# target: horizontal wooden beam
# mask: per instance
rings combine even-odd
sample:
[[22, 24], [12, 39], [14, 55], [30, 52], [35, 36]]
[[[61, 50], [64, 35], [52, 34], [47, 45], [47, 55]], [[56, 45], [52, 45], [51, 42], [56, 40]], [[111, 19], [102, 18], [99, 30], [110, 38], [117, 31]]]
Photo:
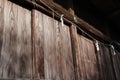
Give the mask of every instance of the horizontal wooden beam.
[[83, 29], [89, 32], [102, 39], [106, 41], [107, 41], [111, 40], [100, 31], [95, 28], [94, 27], [83, 20], [77, 17], [77, 22], [74, 21], [74, 17], [76, 17], [68, 12], [70, 11], [68, 11], [61, 6], [51, 1], [43, 0], [37, 0], [35, 1], [39, 4], [41, 4], [41, 2], [43, 2], [50, 7], [60, 14], [64, 14], [64, 17], [70, 21], [71, 21]]

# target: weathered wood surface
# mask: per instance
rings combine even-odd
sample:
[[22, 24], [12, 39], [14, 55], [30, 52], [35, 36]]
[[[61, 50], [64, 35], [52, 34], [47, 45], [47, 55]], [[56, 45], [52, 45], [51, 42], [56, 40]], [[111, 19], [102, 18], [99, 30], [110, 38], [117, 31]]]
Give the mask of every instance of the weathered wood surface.
[[66, 25], [62, 26], [61, 23], [54, 19], [36, 10], [31, 11], [19, 6], [18, 5], [6, 0], [0, 0], [0, 53], [0, 80], [8, 79], [15, 80], [38, 80], [42, 79], [49, 80], [119, 80], [120, 78], [120, 56], [119, 54], [115, 55], [114, 55], [109, 47], [102, 44], [99, 44], [100, 50], [98, 53], [96, 50], [93, 41], [86, 38], [78, 34], [77, 31], [76, 26], [73, 25], [69, 27]]
[[33, 22], [33, 29], [32, 27], [33, 31], [32, 29], [33, 33], [33, 46], [34, 50], [33, 54], [34, 56], [33, 57], [34, 61], [33, 59], [34, 63], [34, 65], [33, 63], [35, 70], [34, 78], [37, 79], [35, 78], [40, 79], [44, 79], [44, 74], [45, 76], [44, 71], [44, 47], [43, 49], [44, 45], [43, 47], [44, 43], [44, 39], [43, 26], [43, 14], [35, 10], [32, 10], [33, 16], [33, 20], [32, 18]]
[[112, 51], [111, 49], [112, 61], [114, 69], [115, 76], [116, 80], [119, 80], [120, 78], [120, 55], [117, 51], [116, 54], [118, 55], [114, 55], [112, 52]]
[[53, 20], [53, 19], [49, 17], [44, 15], [43, 17], [44, 25], [44, 48], [45, 60], [44, 58], [45, 62], [45, 75], [47, 79], [54, 80], [74, 80], [74, 75], [73, 60], [72, 58], [71, 43], [69, 31], [69, 27], [65, 26], [66, 25], [62, 26], [61, 27], [61, 23], [57, 24], [59, 23]]
[[113, 69], [112, 61], [109, 48], [106, 46], [102, 44], [98, 45], [100, 46], [100, 52], [97, 53], [97, 57], [98, 61], [99, 72], [100, 80], [116, 80], [115, 77]]
[[61, 65], [64, 65], [60, 67], [62, 68], [63, 80], [74, 80], [74, 72], [73, 61], [72, 52], [71, 45], [71, 41], [69, 27], [65, 25], [63, 26], [62, 27], [60, 22], [59, 26], [60, 28], [60, 32], [61, 38], [60, 36], [61, 41], [61, 45], [59, 49], [60, 49], [61, 59], [60, 58], [61, 62]]
[[78, 56], [76, 60], [77, 60], [77, 68], [78, 80], [98, 80], [99, 79], [98, 74], [98, 70], [96, 57], [95, 52], [94, 45], [92, 41], [86, 38], [79, 35], [78, 35], [79, 53], [77, 53], [77, 57]]
[[3, 19], [4, 13], [4, 8], [3, 10], [4, 6], [4, 0], [1, 0], [0, 3], [0, 51], [1, 53], [3, 39], [3, 34], [4, 22], [4, 17]]
[[74, 71], [73, 62], [71, 46], [71, 41], [69, 27], [65, 25], [63, 26], [61, 26], [61, 23], [45, 15], [44, 15], [37, 11], [35, 11], [35, 20], [34, 35], [35, 53], [36, 57], [34, 58], [38, 59], [36, 61], [37, 74], [44, 74], [44, 78], [50, 80], [74, 80]]
[[4, 15], [1, 17], [5, 19], [4, 20], [2, 24], [2, 26], [0, 26], [2, 30], [0, 38], [1, 38], [1, 44], [2, 42], [0, 49], [1, 47], [0, 60], [0, 78], [8, 79], [21, 78], [31, 78], [32, 68], [31, 47], [31, 13], [30, 11], [19, 6], [10, 2], [5, 0], [1, 0], [0, 3], [3, 1], [2, 6], [4, 3], [4, 7], [3, 12], [4, 14], [5, 15], [1, 14], [0, 15]]
[[79, 44], [78, 38], [77, 29], [75, 25], [71, 25], [70, 29], [71, 39], [72, 43], [71, 41], [72, 47], [72, 51], [74, 64], [74, 68], [75, 76], [76, 80], [80, 79], [79, 78], [79, 68], [76, 66], [79, 66], [79, 61], [78, 63], [79, 55], [79, 46], [78, 42]]

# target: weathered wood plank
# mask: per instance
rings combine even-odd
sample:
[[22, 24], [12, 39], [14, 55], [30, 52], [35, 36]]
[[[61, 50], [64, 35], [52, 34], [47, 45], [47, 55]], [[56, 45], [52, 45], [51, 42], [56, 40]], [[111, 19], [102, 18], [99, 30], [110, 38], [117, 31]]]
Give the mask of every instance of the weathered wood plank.
[[91, 61], [89, 56], [91, 56], [89, 55], [93, 53], [88, 54], [89, 52], [87, 46], [88, 42], [89, 43], [87, 39], [86, 38], [81, 36], [82, 46], [82, 51], [83, 57], [85, 68], [86, 80], [90, 80], [92, 77], [91, 78], [90, 73], [92, 76], [91, 69]]
[[23, 8], [17, 5], [5, 0], [4, 13], [4, 23], [3, 38], [1, 54], [1, 58], [0, 63], [1, 64], [0, 69], [0, 77], [3, 78], [7, 79], [22, 78], [31, 78], [31, 73], [32, 67], [31, 69], [32, 64], [31, 54], [31, 13], [30, 11]]
[[63, 71], [62, 75], [63, 73], [63, 79], [66, 80], [74, 80], [75, 76], [74, 77], [74, 72], [73, 59], [72, 55], [71, 44], [70, 31], [68, 26], [64, 25], [65, 26], [60, 26], [61, 30], [61, 37], [62, 41], [61, 45], [62, 43], [61, 53], [62, 51], [61, 55], [62, 59], [61, 57], [62, 64], [60, 65], [64, 65], [62, 67], [62, 73]]
[[71, 42], [69, 27], [64, 25], [65, 26], [60, 26], [62, 25], [57, 23], [59, 22], [45, 15], [43, 15], [44, 34], [44, 53], [45, 75], [45, 79], [56, 80], [56, 79], [59, 80], [64, 80], [62, 79], [69, 80], [74, 80], [74, 72], [73, 61], [72, 57]]
[[79, 69], [78, 65], [79, 53], [80, 53], [79, 50], [79, 46], [78, 42], [77, 31], [76, 26], [72, 25], [70, 28], [71, 39], [72, 47], [72, 51], [73, 57], [74, 67], [75, 77], [77, 80], [80, 79], [78, 73], [79, 75]]
[[56, 61], [56, 58], [55, 53], [56, 55], [55, 42], [55, 32], [54, 34], [55, 31], [54, 20], [51, 18], [45, 15], [43, 15], [43, 19], [44, 23], [43, 21], [44, 25], [43, 23], [44, 27], [44, 60], [45, 64], [44, 62], [45, 66], [45, 79], [53, 80], [57, 79], [56, 64], [55, 65]]
[[[115, 80], [114, 72], [113, 71], [113, 67], [111, 61], [110, 52], [108, 47], [106, 46], [104, 46], [103, 49], [104, 52], [103, 52], [105, 60], [105, 62], [104, 60], [106, 67], [105, 65], [106, 71], [105, 70], [106, 78], [107, 80], [112, 79], [110, 80]], [[109, 66], [109, 67], [108, 68], [108, 66]]]
[[116, 51], [117, 55], [113, 55], [113, 52], [110, 48], [111, 52], [112, 62], [113, 64], [115, 76], [116, 80], [119, 80], [120, 78], [120, 54], [117, 52]]
[[119, 66], [117, 62], [117, 56], [115, 54], [114, 56], [112, 55], [113, 64], [115, 75], [116, 79], [119, 80], [119, 70], [118, 66]]
[[31, 11], [28, 10], [21, 7], [18, 7], [18, 26], [17, 24], [18, 34], [17, 32], [18, 36], [18, 43], [20, 44], [17, 44], [17, 48], [16, 50], [18, 51], [19, 59], [18, 57], [19, 61], [19, 68], [20, 74], [19, 72], [21, 78], [22, 77], [28, 77], [30, 78], [32, 74], [31, 75], [32, 71], [32, 60], [31, 45]]
[[[3, 39], [3, 34], [4, 22], [4, 16], [3, 18], [4, 14], [4, 0], [1, 0], [0, 3], [0, 52], [1, 52]], [[0, 54], [1, 57], [1, 53]]]
[[54, 55], [56, 56], [55, 60], [56, 58], [56, 65], [55, 63], [56, 67], [56, 73], [57, 71], [56, 77], [57, 75], [56, 79], [59, 80], [63, 79], [62, 71], [61, 58], [62, 57], [61, 54], [62, 53], [61, 50], [62, 45], [61, 44], [61, 40], [62, 42], [60, 32], [61, 30], [59, 24], [58, 26], [58, 21], [54, 21], [54, 25], [55, 31], [54, 31], [56, 35], [55, 36], [55, 45], [56, 49], [55, 47], [56, 51]]
[[43, 49], [44, 51], [43, 47], [44, 43], [43, 45], [44, 40], [43, 27], [43, 17], [42, 13], [39, 12], [35, 10], [32, 11], [33, 15], [33, 21], [34, 19], [33, 25], [34, 23], [32, 30], [33, 28], [33, 41], [34, 53], [33, 51], [34, 55], [33, 53], [34, 57], [35, 58], [33, 58], [35, 62], [33, 65], [35, 66], [35, 71], [34, 76], [36, 80], [36, 78], [39, 79], [44, 79], [44, 53]]
[[90, 76], [91, 76], [90, 80], [99, 80], [99, 78], [98, 69], [96, 56], [95, 49], [93, 41], [87, 39], [86, 43], [87, 41], [87, 45], [88, 53], [87, 51], [88, 54], [86, 55], [90, 55], [88, 57], [89, 63], [87, 64], [91, 67], [87, 69], [91, 69], [90, 72]]
[[[16, 5], [13, 5], [12, 3], [5, 1], [4, 2], [4, 17], [3, 15], [4, 21], [4, 25], [3, 36], [3, 40], [2, 45], [3, 43], [1, 53], [1, 65], [0, 69], [1, 73], [0, 72], [1, 78], [9, 78], [7, 77], [14, 78], [15, 76], [15, 68], [16, 67], [12, 66], [16, 64], [16, 56], [15, 52], [16, 52], [14, 49], [14, 47], [16, 47], [15, 43], [13, 46], [13, 39], [16, 39], [16, 31], [15, 33], [16, 28], [15, 27], [13, 31], [13, 27], [17, 26], [16, 22], [17, 20], [16, 21], [17, 17], [17, 11]], [[14, 38], [12, 39], [13, 36], [12, 35], [14, 32]], [[13, 6], [15, 7], [13, 10]], [[7, 14], [6, 12], [7, 10]], [[16, 13], [14, 13], [15, 11]]]
[[[81, 36], [80, 38], [81, 38], [81, 44], [80, 45], [81, 45], [81, 57], [82, 59], [81, 60], [82, 62], [81, 64], [83, 64], [82, 70], [83, 70], [83, 74], [84, 76], [83, 76], [83, 79], [87, 80], [89, 76], [89, 74], [88, 74], [89, 71], [87, 71], [87, 64], [89, 63], [87, 61], [88, 59], [87, 59], [87, 47], [86, 46], [87, 46], [87, 42], [84, 39], [85, 39], [84, 37]], [[82, 37], [82, 38], [81, 37]]]
[[96, 49], [96, 55], [98, 63], [98, 67], [99, 75], [99, 80], [104, 80], [105, 79], [104, 68], [104, 60], [103, 56], [102, 52], [103, 54], [102, 47], [99, 43], [99, 45], [100, 51], [97, 51]]
[[82, 43], [81, 37], [82, 36], [78, 35], [78, 39], [79, 49], [78, 58], [77, 56], [78, 60], [78, 64], [77, 62], [78, 66], [78, 71], [79, 69], [78, 76], [78, 80], [80, 79], [81, 80], [86, 80], [86, 74], [85, 67], [84, 58], [82, 57], [84, 57], [83, 53], [84, 55], [82, 48], [83, 50], [82, 46], [83, 48]]
[[116, 74], [116, 79], [119, 80], [120, 78], [120, 55], [117, 51], [117, 58], [114, 58], [117, 60], [113, 62], [115, 63], [116, 61], [116, 65], [117, 64], [115, 68]]
[[112, 65], [111, 61], [110, 52], [107, 46], [106, 46], [102, 44], [100, 44], [100, 51], [101, 52], [97, 53], [97, 56], [99, 64], [98, 67], [99, 65], [99, 72], [100, 80], [102, 79], [103, 80], [111, 80], [109, 79], [114, 80], [115, 80], [115, 78]]
[[96, 58], [95, 52], [94, 45], [92, 41], [86, 38], [79, 35], [78, 34], [79, 46], [79, 50], [80, 50], [79, 54], [77, 58], [78, 60], [78, 66], [79, 68], [78, 69], [79, 73], [78, 74], [79, 78], [77, 79], [86, 80], [98, 80], [98, 75], [99, 77], [98, 72], [98, 70]]
[[2, 62], [2, 59], [1, 54], [3, 43], [3, 37], [4, 25], [4, 16], [3, 18], [4, 14], [4, 4], [5, 0], [1, 0], [0, 3], [0, 78], [2, 78], [2, 73], [1, 75], [2, 71], [1, 68], [2, 64], [1, 66]]

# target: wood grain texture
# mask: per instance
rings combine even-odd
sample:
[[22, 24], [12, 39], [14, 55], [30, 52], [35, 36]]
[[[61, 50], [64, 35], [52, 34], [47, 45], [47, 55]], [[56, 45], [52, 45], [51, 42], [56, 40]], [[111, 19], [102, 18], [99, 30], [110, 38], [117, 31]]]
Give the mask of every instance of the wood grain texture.
[[103, 52], [102, 55], [103, 53], [104, 63], [104, 67], [105, 71], [104, 69], [105, 77], [105, 79], [110, 80], [108, 79], [115, 80], [115, 75], [114, 77], [113, 69], [111, 61], [110, 52], [108, 47], [103, 45], [101, 45], [102, 47]]
[[65, 25], [64, 26], [60, 26], [61, 30], [61, 34], [60, 32], [61, 36], [61, 41], [62, 39], [61, 43], [62, 47], [61, 48], [61, 60], [62, 64], [60, 65], [64, 65], [62, 67], [62, 70], [63, 74], [62, 72], [63, 76], [63, 80], [74, 80], [75, 79], [74, 76], [74, 72], [73, 59], [71, 45], [70, 31], [69, 27]]
[[98, 63], [99, 73], [100, 79], [98, 80], [115, 80], [115, 75], [114, 74], [112, 62], [110, 54], [110, 51], [108, 47], [102, 44], [99, 44], [100, 48], [100, 50], [97, 54]]
[[78, 35], [77, 37], [78, 33], [77, 35], [77, 30], [76, 26], [72, 25], [70, 28], [71, 41], [72, 45], [72, 53], [73, 57], [74, 67], [75, 79], [78, 80], [79, 78], [79, 74], [78, 76], [79, 72], [79, 66], [78, 68], [79, 64], [78, 62], [79, 56], [79, 52], [80, 54], [79, 50], [79, 46], [78, 42], [79, 44], [78, 39]]
[[4, 22], [3, 37], [1, 53], [0, 59], [0, 78], [8, 79], [21, 78], [31, 78], [31, 65], [32, 67], [31, 60], [32, 60], [31, 57], [31, 13], [30, 11], [23, 8], [15, 4], [5, 0], [4, 3]]
[[78, 80], [80, 79], [81, 80], [98, 80], [98, 70], [96, 58], [94, 46], [93, 42], [86, 38], [79, 35], [78, 36], [79, 44], [79, 49], [81, 51], [77, 54], [79, 54], [78, 57], [79, 55], [78, 60], [78, 72], [79, 70], [78, 75]]
[[44, 79], [44, 48], [43, 50], [44, 44], [44, 40], [43, 25], [43, 14], [35, 10], [33, 10], [33, 17], [34, 15], [33, 19], [34, 17], [33, 21], [34, 19], [33, 32], [33, 38], [34, 42], [33, 40], [34, 47], [33, 45], [34, 49], [34, 53], [35, 57], [34, 55], [35, 62], [34, 66], [35, 64], [35, 75], [34, 76], [36, 80], [36, 78], [39, 79]]
[[[0, 52], [1, 52], [3, 39], [3, 34], [4, 22], [4, 16], [3, 18], [4, 14], [4, 0], [1, 0], [0, 3]], [[1, 54], [0, 55], [1, 57]]]
[[45, 79], [54, 80], [55, 80], [57, 76], [56, 77], [56, 73], [55, 69], [56, 71], [56, 67], [55, 62], [56, 64], [55, 55], [55, 42], [54, 44], [55, 40], [54, 34], [55, 35], [54, 31], [55, 29], [54, 28], [53, 19], [45, 15], [43, 15], [43, 20], [44, 22], [43, 26], [44, 24], [44, 54], [45, 68]]
[[74, 80], [74, 71], [73, 62], [72, 55], [71, 44], [71, 40], [70, 36], [69, 27], [64, 25], [65, 26], [61, 26], [61, 23], [58, 24], [58, 21], [56, 21], [51, 18], [47, 16], [43, 15], [44, 27], [44, 54], [45, 70], [45, 77], [46, 79], [55, 80]]
[[71, 46], [71, 41], [69, 27], [65, 25], [63, 26], [61, 26], [61, 23], [57, 23], [59, 22], [37, 11], [35, 11], [35, 17], [34, 22], [35, 22], [33, 30], [34, 30], [34, 37], [33, 41], [34, 47], [36, 63], [35, 66], [36, 67], [35, 71], [38, 76], [39, 74], [39, 79], [44, 78], [47, 80], [74, 80], [74, 71], [73, 62]]
[[32, 60], [31, 45], [31, 11], [28, 10], [21, 7], [18, 7], [18, 37], [19, 35], [18, 41], [19, 45], [18, 46], [18, 52], [20, 48], [19, 56], [20, 58], [19, 63], [19, 67], [20, 73], [18, 74], [22, 74], [19, 76], [26, 77], [30, 78], [32, 74], [31, 75], [32, 71]]
[[115, 74], [116, 80], [119, 80], [120, 78], [120, 54], [117, 52], [116, 51], [117, 55], [113, 55], [112, 50], [111, 51], [111, 52], [113, 64]]
[[94, 42], [78, 34], [77, 31], [76, 27], [73, 25], [70, 27], [66, 25], [62, 26], [60, 22], [36, 10], [32, 10], [32, 14], [31, 11], [11, 2], [7, 0], [0, 0], [0, 80], [5, 80], [3, 79], [10, 80], [8, 79], [15, 80], [20, 80], [18, 79], [25, 80], [38, 80], [42, 79], [49, 80], [119, 80], [120, 78], [120, 56], [119, 54], [115, 55], [113, 55], [113, 53], [109, 47], [102, 44], [99, 44], [100, 50], [98, 53], [95, 49]]

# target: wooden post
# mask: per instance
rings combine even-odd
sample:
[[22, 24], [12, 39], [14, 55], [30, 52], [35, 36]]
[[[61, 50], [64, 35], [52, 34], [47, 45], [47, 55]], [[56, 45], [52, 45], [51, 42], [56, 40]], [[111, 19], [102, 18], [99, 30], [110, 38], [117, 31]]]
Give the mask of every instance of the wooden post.
[[36, 65], [35, 62], [35, 52], [34, 47], [35, 49], [34, 40], [34, 32], [35, 20], [35, 11], [36, 10], [32, 9], [31, 16], [31, 21], [32, 19], [31, 24], [31, 36], [32, 48], [31, 46], [32, 50], [32, 78], [34, 79], [36, 71], [35, 73], [35, 70]]
[[[75, 25], [73, 23], [70, 27], [71, 41], [72, 48], [73, 58], [74, 70], [75, 76], [75, 80], [78, 80], [77, 67], [77, 63], [78, 63], [77, 59], [77, 55], [79, 52], [79, 48], [77, 34], [77, 29]], [[69, 8], [68, 12], [69, 10], [70, 14], [74, 16], [74, 10], [72, 9], [73, 7], [73, 4], [72, 7], [72, 8]], [[71, 2], [71, 4], [72, 4], [72, 3]], [[70, 4], [69, 3], [69, 5], [70, 5]]]
[[74, 66], [75, 76], [75, 80], [78, 80], [77, 69], [77, 55], [79, 52], [79, 48], [77, 35], [77, 31], [76, 26], [72, 25], [70, 28], [71, 36], [71, 40], [72, 48], [73, 58]]
[[32, 12], [32, 50], [33, 56], [32, 54], [33, 64], [33, 69], [32, 67], [33, 71], [33, 79], [44, 79], [45, 78], [44, 75], [44, 53], [43, 44], [44, 46], [43, 42], [44, 38], [43, 40], [43, 27], [42, 22], [43, 24], [42, 18], [42, 14], [37, 11], [38, 10], [33, 9]]

